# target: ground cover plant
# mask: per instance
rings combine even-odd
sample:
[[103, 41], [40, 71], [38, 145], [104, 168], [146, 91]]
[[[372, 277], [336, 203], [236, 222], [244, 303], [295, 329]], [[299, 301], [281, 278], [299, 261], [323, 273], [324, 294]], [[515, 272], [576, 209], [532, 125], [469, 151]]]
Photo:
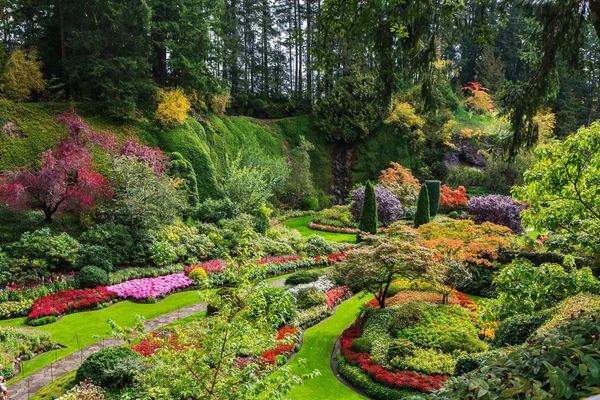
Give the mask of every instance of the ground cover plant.
[[0, 364], [3, 364], [2, 375], [7, 379], [11, 379], [18, 372], [16, 368], [18, 361], [31, 359], [36, 355], [50, 350], [57, 344], [50, 339], [50, 334], [26, 329], [20, 329], [8, 327], [2, 327], [0, 330]]

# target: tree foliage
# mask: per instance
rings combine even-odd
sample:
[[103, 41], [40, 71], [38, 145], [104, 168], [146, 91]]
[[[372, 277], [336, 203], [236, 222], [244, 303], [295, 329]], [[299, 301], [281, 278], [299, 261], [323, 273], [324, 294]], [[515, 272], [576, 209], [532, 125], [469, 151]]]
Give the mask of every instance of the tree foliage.
[[415, 228], [419, 228], [422, 225], [429, 223], [430, 219], [430, 210], [429, 197], [427, 185], [422, 185], [419, 194], [417, 202], [417, 208], [414, 220], [414, 224]]
[[160, 89], [158, 92], [157, 97], [158, 102], [157, 109], [155, 113], [155, 118], [164, 126], [168, 126], [174, 124], [181, 124], [187, 118], [189, 110], [192, 108], [189, 100], [181, 88], [174, 88], [169, 90]]
[[377, 224], [378, 220], [376, 194], [373, 185], [369, 180], [365, 188], [364, 199], [361, 210], [360, 214], [359, 223], [358, 227], [361, 232], [372, 234], [377, 234]]
[[15, 101], [25, 101], [30, 99], [32, 92], [41, 92], [45, 87], [42, 71], [42, 64], [38, 59], [38, 53], [34, 50], [26, 51], [20, 48], [13, 51], [9, 56], [5, 70], [0, 79], [0, 93], [3, 98]]

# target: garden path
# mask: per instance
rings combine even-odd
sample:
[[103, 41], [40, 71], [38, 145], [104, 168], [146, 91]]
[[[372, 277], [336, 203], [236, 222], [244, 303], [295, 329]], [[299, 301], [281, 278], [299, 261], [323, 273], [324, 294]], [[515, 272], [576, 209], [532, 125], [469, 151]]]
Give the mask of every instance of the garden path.
[[[97, 342], [87, 347], [35, 372], [27, 377], [16, 382], [8, 387], [10, 400], [25, 400], [45, 386], [49, 384], [58, 378], [73, 370], [77, 369], [83, 360], [93, 353], [105, 347], [111, 347], [121, 345], [124, 341], [113, 338], [107, 338], [107, 339]], [[146, 321], [144, 333], [149, 333], [177, 321], [199, 313], [205, 311], [207, 304], [203, 302], [176, 310], [155, 318]], [[267, 282], [270, 287], [283, 287], [285, 283], [285, 279], [280, 279]]]

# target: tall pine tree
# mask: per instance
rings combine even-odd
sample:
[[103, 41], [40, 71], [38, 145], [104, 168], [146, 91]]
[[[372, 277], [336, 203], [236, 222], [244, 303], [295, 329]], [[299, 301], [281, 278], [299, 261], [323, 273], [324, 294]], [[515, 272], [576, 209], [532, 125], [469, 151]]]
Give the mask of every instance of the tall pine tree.
[[369, 180], [365, 188], [365, 192], [363, 204], [361, 213], [359, 221], [359, 231], [365, 233], [376, 234], [378, 226], [378, 220], [377, 207], [376, 196], [373, 184]]

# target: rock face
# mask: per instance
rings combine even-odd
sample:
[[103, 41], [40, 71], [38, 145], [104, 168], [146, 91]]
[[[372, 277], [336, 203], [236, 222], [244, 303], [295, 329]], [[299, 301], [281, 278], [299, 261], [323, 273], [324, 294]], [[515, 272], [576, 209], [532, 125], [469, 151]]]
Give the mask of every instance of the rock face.
[[474, 145], [467, 141], [461, 141], [455, 144], [457, 148], [449, 153], [446, 159], [446, 165], [449, 169], [459, 165], [467, 165], [474, 168], [483, 169], [487, 168], [488, 162], [487, 157], [486, 157], [482, 148]]
[[352, 184], [352, 172], [355, 162], [356, 155], [352, 145], [342, 142], [337, 142], [330, 155], [332, 173], [334, 182], [333, 183], [332, 192], [336, 197], [338, 204], [342, 204], [349, 194]]

